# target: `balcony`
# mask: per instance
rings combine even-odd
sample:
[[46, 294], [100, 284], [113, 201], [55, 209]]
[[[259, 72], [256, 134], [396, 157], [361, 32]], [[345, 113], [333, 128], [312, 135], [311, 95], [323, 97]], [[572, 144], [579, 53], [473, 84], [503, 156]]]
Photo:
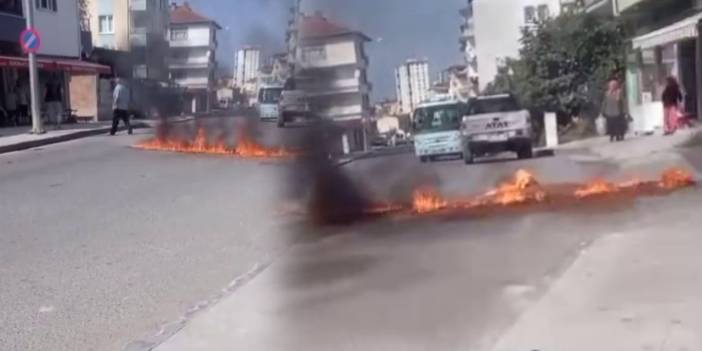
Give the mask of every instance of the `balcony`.
[[177, 85], [186, 87], [197, 88], [207, 88], [209, 85], [209, 81], [208, 77], [204, 76], [184, 76], [182, 77], [177, 77], [173, 79]]
[[584, 0], [584, 6], [587, 13], [593, 13], [606, 16], [610, 16], [614, 14], [613, 0]]
[[130, 10], [135, 11], [146, 11], [148, 8], [147, 4], [147, 0], [129, 0]]
[[208, 57], [204, 56], [196, 56], [198, 57], [171, 58], [167, 61], [170, 69], [205, 69], [212, 68], [214, 65], [212, 61]]
[[146, 65], [142, 64], [143, 65], [135, 65], [133, 68], [133, 77], [139, 79], [147, 79], [148, 77], [148, 69]]
[[135, 28], [134, 32], [130, 33], [130, 42], [131, 46], [143, 47], [147, 46], [148, 42], [148, 37], [145, 31], [144, 32], [136, 30], [139, 28]]

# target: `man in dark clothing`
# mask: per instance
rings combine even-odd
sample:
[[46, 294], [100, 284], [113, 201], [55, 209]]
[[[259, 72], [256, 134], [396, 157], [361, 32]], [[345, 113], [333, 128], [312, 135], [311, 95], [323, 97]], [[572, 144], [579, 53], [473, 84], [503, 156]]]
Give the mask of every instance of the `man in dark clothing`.
[[118, 78], [116, 84], [113, 94], [113, 115], [112, 128], [110, 134], [115, 135], [117, 131], [120, 118], [127, 127], [129, 135], [133, 133], [129, 118], [129, 106], [130, 102], [129, 91], [128, 89], [122, 80]]

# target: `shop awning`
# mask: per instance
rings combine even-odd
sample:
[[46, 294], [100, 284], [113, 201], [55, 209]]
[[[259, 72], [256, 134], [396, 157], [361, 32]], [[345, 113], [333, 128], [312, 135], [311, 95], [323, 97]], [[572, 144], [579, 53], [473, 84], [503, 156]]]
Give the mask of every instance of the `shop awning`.
[[698, 33], [697, 28], [697, 24], [700, 19], [702, 19], [702, 13], [700, 13], [675, 23], [652, 32], [633, 39], [632, 42], [634, 49], [648, 49], [686, 39], [692, 39], [697, 37]]
[[[37, 63], [38, 69], [52, 71], [63, 71], [74, 74], [111, 74], [111, 67], [91, 62], [77, 60], [65, 59], [38, 58]], [[23, 68], [28, 68], [28, 59], [23, 57], [7, 56], [0, 56], [0, 67]]]

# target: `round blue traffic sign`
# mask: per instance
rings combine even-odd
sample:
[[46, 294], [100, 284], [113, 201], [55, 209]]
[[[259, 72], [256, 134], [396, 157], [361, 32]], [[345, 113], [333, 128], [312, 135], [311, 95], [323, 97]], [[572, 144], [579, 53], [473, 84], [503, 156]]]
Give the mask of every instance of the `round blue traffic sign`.
[[27, 53], [34, 53], [38, 52], [41, 46], [41, 38], [38, 31], [33, 28], [29, 28], [25, 30], [20, 34], [20, 43], [23, 49]]

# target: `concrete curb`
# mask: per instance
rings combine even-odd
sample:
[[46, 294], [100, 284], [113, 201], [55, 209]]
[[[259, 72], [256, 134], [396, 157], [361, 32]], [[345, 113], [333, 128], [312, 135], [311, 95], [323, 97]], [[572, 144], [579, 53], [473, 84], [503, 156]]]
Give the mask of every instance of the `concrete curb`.
[[398, 155], [405, 153], [411, 153], [411, 147], [399, 147], [394, 149], [384, 150], [380, 151], [380, 150], [371, 151], [336, 160], [334, 164], [338, 167], [342, 167], [356, 161], [360, 160], [373, 158], [377, 157]]
[[[0, 146], [0, 154], [24, 150], [42, 146], [48, 145], [94, 136], [108, 133], [111, 129], [111, 127], [102, 127], [88, 130], [79, 130], [74, 132], [53, 137], [49, 137], [40, 139], [27, 141], [9, 145]], [[152, 128], [147, 123], [140, 122], [133, 125], [133, 129]], [[122, 132], [125, 128], [118, 129]]]

